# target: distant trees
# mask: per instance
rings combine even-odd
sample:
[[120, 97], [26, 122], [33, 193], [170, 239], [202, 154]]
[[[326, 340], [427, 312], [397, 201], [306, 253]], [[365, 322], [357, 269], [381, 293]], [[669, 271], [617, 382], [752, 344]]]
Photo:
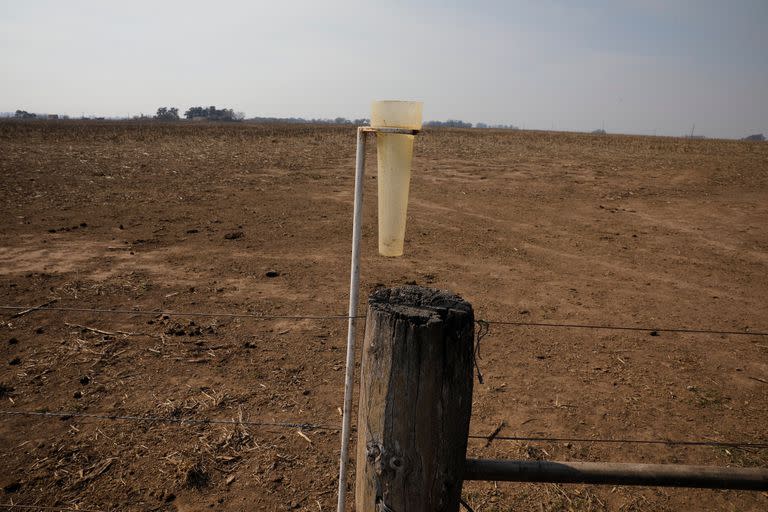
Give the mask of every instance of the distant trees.
[[17, 119], [36, 119], [37, 117], [38, 116], [34, 113], [30, 113], [24, 110], [16, 110], [15, 113], [14, 117]]
[[218, 109], [214, 106], [205, 107], [197, 106], [195, 107], [191, 107], [185, 112], [184, 116], [190, 120], [197, 120], [202, 119], [212, 121], [233, 121], [238, 120], [235, 113], [232, 109]]
[[747, 141], [756, 141], [761, 142], [766, 140], [765, 136], [762, 133], [750, 135], [742, 139], [742, 140]]
[[[433, 128], [473, 128], [473, 124], [466, 121], [450, 119], [446, 121], [435, 121], [435, 120], [424, 122], [422, 126]], [[510, 125], [502, 124], [491, 124], [480, 122], [474, 125], [474, 128], [479, 129], [496, 129], [519, 130], [517, 126], [509, 124]]]
[[164, 121], [178, 121], [179, 119], [178, 108], [172, 107], [159, 107], [153, 119]]
[[509, 124], [510, 125], [500, 124], [489, 124], [482, 122], [478, 122], [480, 123], [476, 123], [474, 127], [477, 129], [501, 129], [516, 130], [520, 130], [517, 126]]
[[270, 123], [293, 124], [329, 124], [363, 126], [370, 124], [370, 119], [364, 118], [350, 120], [343, 117], [339, 117], [332, 119], [315, 119], [317, 118], [308, 119], [297, 117], [284, 118], [272, 117], [253, 117], [247, 119], [247, 121], [259, 123]]
[[[142, 121], [178, 121], [182, 119], [193, 121], [236, 122], [242, 121], [252, 123], [273, 124], [304, 124], [348, 126], [366, 126], [370, 124], [370, 118], [359, 118], [351, 119], [343, 117], [327, 118], [277, 117], [263, 117], [255, 116], [247, 118], [245, 113], [228, 108], [218, 108], [214, 106], [191, 106], [181, 116], [179, 108], [164, 106], [157, 109], [155, 114], [143, 114], [131, 117], [132, 119]], [[424, 128], [494, 129], [511, 130], [521, 130], [513, 124], [494, 124], [483, 122], [479, 122], [475, 124], [456, 119], [449, 119], [445, 121], [430, 120], [423, 123]], [[12, 117], [16, 119], [35, 120], [56, 119], [57, 114], [32, 113], [21, 109], [14, 112], [0, 112], [0, 117]], [[116, 120], [129, 118], [82, 116], [82, 120]], [[766, 140], [763, 134], [753, 134], [741, 140], [762, 141]], [[604, 134], [604, 130], [594, 130], [593, 134]], [[58, 119], [69, 119], [64, 115], [58, 115]], [[693, 138], [704, 138], [695, 135]], [[691, 138], [690, 134], [685, 138]]]
[[495, 125], [490, 125], [489, 128], [498, 129], [519, 130], [521, 129], [517, 126], [510, 124], [493, 124]]
[[465, 122], [460, 120], [449, 120], [445, 121], [429, 121], [423, 124], [426, 127], [435, 127], [458, 128], [472, 128], [472, 123]]

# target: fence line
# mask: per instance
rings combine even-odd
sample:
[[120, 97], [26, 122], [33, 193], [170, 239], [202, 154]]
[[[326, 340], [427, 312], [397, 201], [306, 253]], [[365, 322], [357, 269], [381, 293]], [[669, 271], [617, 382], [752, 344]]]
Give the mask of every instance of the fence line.
[[[179, 426], [216, 424], [221, 425], [237, 425], [310, 430], [340, 430], [341, 426], [304, 422], [251, 421], [236, 419], [231, 420], [208, 418], [173, 418], [154, 416], [121, 415], [105, 413], [51, 412], [24, 411], [0, 411], [0, 415], [66, 419], [74, 418], [174, 424]], [[50, 302], [37, 306], [0, 305], [0, 310], [18, 311], [12, 318], [38, 311], [79, 312], [102, 314], [145, 316], [155, 316], [164, 315], [185, 317], [230, 318], [243, 318], [261, 320], [283, 319], [294, 320], [349, 320], [350, 315], [279, 315], [260, 313], [241, 313], [223, 312], [219, 313], [172, 311], [160, 309], [151, 310], [72, 307], [55, 307]], [[528, 442], [570, 442], [682, 446], [686, 447], [703, 446], [760, 450], [768, 448], [768, 443], [758, 442], [696, 440], [591, 438], [575, 437], [510, 436], [469, 434], [470, 439]], [[659, 332], [748, 336], [768, 336], [768, 332], [685, 328], [669, 328], [545, 322], [532, 322], [478, 319], [478, 324], [485, 334], [489, 325], [520, 327], [611, 330], [646, 332], [656, 336]], [[32, 508], [52, 510], [86, 510], [49, 507], [0, 504], [1, 508]], [[365, 315], [358, 315], [353, 318], [365, 318]]]
[[[270, 319], [286, 319], [299, 320], [308, 319], [323, 320], [327, 319], [348, 320], [349, 315], [281, 315], [254, 313], [233, 313], [225, 312], [219, 313], [197, 312], [184, 312], [164, 310], [160, 309], [154, 310], [110, 309], [66, 307], [1, 305], [0, 309], [5, 310], [22, 310], [31, 313], [37, 311], [84, 312], [103, 314], [112, 314], [146, 316], [157, 316], [161, 315], [195, 317], [216, 317], [239, 318]], [[364, 318], [364, 315], [359, 315], [354, 318]]]
[[[295, 428], [305, 430], [340, 430], [341, 426], [303, 422], [274, 422], [241, 420], [235, 419], [229, 420], [197, 417], [188, 419], [150, 416], [120, 415], [105, 413], [50, 412], [24, 411], [0, 411], [0, 415], [13, 416], [25, 416], [67, 419], [72, 417], [88, 419], [167, 423], [177, 425], [200, 425], [211, 424], [259, 426], [282, 428]], [[493, 436], [478, 434], [469, 434], [469, 439], [536, 442], [577, 442], [607, 444], [642, 444], [665, 445], [722, 447], [760, 449], [768, 449], [768, 443], [732, 441], [686, 440], [674, 440], [668, 439], [652, 440], [604, 438], [558, 437], [530, 436]]]
[[542, 442], [577, 442], [611, 444], [642, 444], [665, 445], [694, 446], [727, 447], [739, 448], [768, 449], [768, 443], [752, 442], [705, 441], [671, 440], [654, 440], [603, 438], [558, 437], [514, 436], [495, 436], [471, 434], [467, 437], [471, 439], [513, 441]]
[[[342, 314], [334, 315], [280, 315], [257, 313], [239, 313], [223, 312], [219, 313], [203, 312], [187, 312], [158, 309], [153, 310], [109, 309], [69, 307], [34, 306], [0, 305], [0, 310], [22, 311], [28, 313], [39, 311], [84, 312], [103, 314], [148, 315], [152, 316], [167, 315], [171, 316], [244, 318], [269, 320], [274, 319], [311, 320], [348, 320], [351, 316]], [[614, 325], [516, 321], [478, 319], [477, 322], [492, 325], [502, 325], [516, 327], [532, 327], [629, 331], [657, 333], [663, 332], [697, 334], [752, 336], [768, 337], [768, 332], [762, 331], [743, 331], [689, 328], [663, 327], [625, 326]], [[352, 318], [365, 318], [365, 315], [357, 315]]]
[[278, 422], [216, 419], [212, 418], [175, 418], [152, 416], [121, 415], [105, 413], [50, 412], [24, 411], [0, 411], [1, 415], [52, 417], [63, 419], [74, 417], [80, 418], [143, 422], [156, 422], [178, 424], [212, 424], [258, 426], [285, 428], [296, 428], [304, 430], [339, 430], [340, 426], [332, 426], [320, 424], [296, 422]]
[[655, 333], [663, 332], [678, 333], [706, 334], [725, 335], [760, 336], [768, 336], [768, 332], [754, 331], [740, 331], [688, 328], [668, 328], [625, 326], [590, 324], [555, 323], [539, 322], [498, 321], [489, 320], [482, 320], [490, 325], [504, 325], [520, 327], [539, 327], [568, 328], [606, 330], [639, 331]]

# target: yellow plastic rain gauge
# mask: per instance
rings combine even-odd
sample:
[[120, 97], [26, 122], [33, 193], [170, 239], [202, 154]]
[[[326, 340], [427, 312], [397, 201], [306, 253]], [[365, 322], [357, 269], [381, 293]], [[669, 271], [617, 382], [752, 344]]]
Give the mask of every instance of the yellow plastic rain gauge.
[[346, 482], [350, 430], [352, 389], [353, 382], [355, 338], [359, 289], [359, 269], [363, 188], [365, 165], [365, 142], [367, 133], [375, 133], [377, 138], [379, 253], [384, 256], [401, 256], [403, 252], [414, 138], [422, 126], [422, 103], [405, 101], [376, 101], [372, 103], [371, 126], [358, 128], [357, 139], [352, 248], [346, 362], [344, 401], [343, 407], [341, 451], [339, 471], [337, 512], [345, 512]]
[[[378, 188], [378, 243], [379, 253], [384, 256], [401, 256], [403, 252], [414, 140], [414, 135], [405, 133], [393, 133], [377, 132]], [[403, 101], [377, 101], [372, 103], [371, 128], [392, 128], [406, 130], [420, 130], [422, 122], [422, 103]]]

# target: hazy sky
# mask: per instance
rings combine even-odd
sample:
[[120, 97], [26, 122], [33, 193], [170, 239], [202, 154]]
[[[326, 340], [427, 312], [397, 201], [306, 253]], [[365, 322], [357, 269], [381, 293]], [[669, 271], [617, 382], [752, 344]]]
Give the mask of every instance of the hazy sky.
[[612, 132], [683, 134], [695, 123], [697, 133], [709, 136], [738, 137], [757, 132], [768, 133], [768, 0], [723, 0], [527, 1], [291, 1], [160, 1], [0, 0], [0, 111], [24, 110], [52, 113], [122, 115], [154, 112], [158, 106], [214, 105], [244, 111], [248, 116], [367, 117], [371, 99], [418, 99], [424, 101], [425, 119], [457, 118], [472, 122], [507, 123], [539, 129], [592, 130], [602, 125]]

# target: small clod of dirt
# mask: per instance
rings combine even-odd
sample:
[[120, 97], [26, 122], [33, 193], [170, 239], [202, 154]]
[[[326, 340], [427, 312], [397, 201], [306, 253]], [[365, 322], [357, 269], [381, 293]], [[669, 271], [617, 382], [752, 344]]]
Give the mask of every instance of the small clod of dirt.
[[281, 274], [277, 271], [273, 270], [268, 270], [265, 274], [266, 277], [270, 278], [274, 278], [279, 276]]
[[525, 449], [525, 455], [528, 459], [535, 460], [546, 460], [546, 452], [538, 447], [532, 446], [527, 446]]
[[166, 329], [165, 334], [179, 336], [184, 336], [186, 333], [185, 328], [181, 325], [179, 324], [175, 324]]
[[[195, 323], [194, 321], [190, 321], [186, 326], [179, 323], [172, 323], [166, 330], [164, 334], [176, 336], [201, 336], [204, 332], [203, 328]], [[215, 329], [211, 326], [205, 328], [205, 332], [211, 334], [215, 333]]]
[[15, 493], [21, 489], [21, 483], [17, 481], [9, 484], [3, 487], [3, 489], [4, 493], [8, 494]]
[[228, 240], [234, 240], [239, 239], [244, 237], [244, 233], [241, 231], [234, 231], [236, 232], [232, 232], [225, 235], [224, 238]]
[[187, 487], [198, 489], [205, 487], [210, 483], [210, 476], [203, 465], [198, 463], [188, 470], [185, 479], [185, 483]]
[[4, 397], [8, 395], [14, 391], [14, 387], [10, 385], [4, 383], [0, 383], [0, 398]]

